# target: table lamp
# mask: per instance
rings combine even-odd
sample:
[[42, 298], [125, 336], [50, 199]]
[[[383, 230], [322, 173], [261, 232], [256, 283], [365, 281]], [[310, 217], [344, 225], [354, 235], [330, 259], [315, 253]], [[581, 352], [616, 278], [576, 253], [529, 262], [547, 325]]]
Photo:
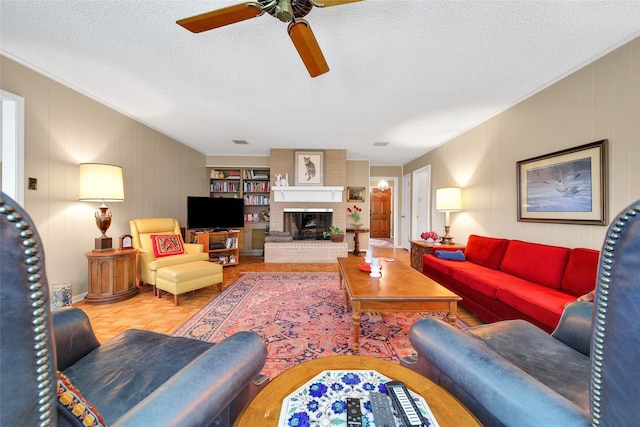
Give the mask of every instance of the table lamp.
[[461, 189], [456, 187], [450, 187], [446, 188], [441, 188], [436, 190], [436, 211], [441, 212], [445, 212], [445, 235], [442, 239], [444, 244], [452, 244], [453, 237], [449, 235], [450, 229], [450, 212], [456, 212], [461, 211]]
[[107, 251], [112, 250], [112, 239], [105, 234], [110, 226], [112, 218], [111, 212], [107, 212], [108, 208], [104, 202], [120, 202], [124, 201], [123, 177], [121, 167], [112, 165], [89, 163], [79, 165], [79, 201], [102, 202], [99, 207], [100, 211], [95, 213], [96, 225], [103, 234], [95, 240], [95, 251]]

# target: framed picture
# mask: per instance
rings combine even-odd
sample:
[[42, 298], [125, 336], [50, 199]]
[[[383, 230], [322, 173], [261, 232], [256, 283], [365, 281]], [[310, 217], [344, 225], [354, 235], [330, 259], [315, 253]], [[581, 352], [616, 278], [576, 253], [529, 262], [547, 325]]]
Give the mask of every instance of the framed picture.
[[295, 180], [294, 182], [296, 186], [305, 185], [323, 186], [323, 151], [294, 151], [295, 162]]
[[517, 162], [518, 204], [518, 221], [599, 225], [607, 225], [607, 139]]
[[364, 202], [365, 200], [365, 187], [347, 187], [347, 201], [360, 202]]

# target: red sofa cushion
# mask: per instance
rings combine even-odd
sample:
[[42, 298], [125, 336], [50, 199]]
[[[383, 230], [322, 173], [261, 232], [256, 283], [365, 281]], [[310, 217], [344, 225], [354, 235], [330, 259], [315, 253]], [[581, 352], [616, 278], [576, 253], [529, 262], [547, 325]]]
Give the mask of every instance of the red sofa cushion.
[[425, 254], [422, 259], [423, 263], [423, 273], [425, 273], [425, 266], [428, 266], [442, 273], [447, 275], [451, 275], [451, 267], [459, 262], [447, 260], [443, 260], [436, 257], [432, 254]]
[[475, 235], [470, 235], [464, 253], [468, 261], [496, 270], [499, 268], [502, 259], [509, 242], [509, 240]]
[[599, 257], [599, 251], [591, 249], [581, 248], [576, 248], [571, 251], [562, 281], [561, 289], [566, 292], [576, 296], [581, 296], [591, 291], [595, 288]]
[[501, 263], [500, 269], [515, 276], [543, 285], [556, 289], [560, 289], [563, 275], [569, 256], [571, 249], [567, 248], [526, 242], [517, 240], [511, 240], [508, 245]]
[[476, 265], [474, 269], [470, 268], [464, 269], [454, 269], [452, 272], [452, 277], [460, 283], [488, 297], [495, 298], [497, 289], [504, 283], [510, 281], [521, 281], [524, 279], [519, 279], [499, 270], [494, 270], [479, 266]]
[[574, 297], [561, 291], [544, 286], [531, 283], [505, 283], [503, 287], [499, 288], [496, 293], [496, 298], [500, 301], [533, 318], [546, 325], [551, 329], [555, 328], [560, 318], [565, 304], [569, 302], [576, 301]]

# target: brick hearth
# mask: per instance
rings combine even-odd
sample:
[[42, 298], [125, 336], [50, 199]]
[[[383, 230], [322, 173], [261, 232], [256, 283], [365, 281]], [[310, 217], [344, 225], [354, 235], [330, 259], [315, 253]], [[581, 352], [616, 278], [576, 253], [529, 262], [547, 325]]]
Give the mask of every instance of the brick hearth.
[[339, 243], [328, 241], [291, 241], [289, 242], [265, 242], [265, 263], [336, 263], [338, 257], [346, 257], [348, 254], [348, 245], [346, 241]]

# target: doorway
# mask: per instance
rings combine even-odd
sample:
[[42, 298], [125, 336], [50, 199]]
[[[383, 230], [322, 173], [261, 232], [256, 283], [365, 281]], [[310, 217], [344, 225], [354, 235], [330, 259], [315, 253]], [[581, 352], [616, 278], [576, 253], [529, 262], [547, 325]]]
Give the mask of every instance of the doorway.
[[378, 188], [373, 188], [371, 192], [370, 209], [370, 238], [391, 238], [391, 189], [389, 188], [382, 190]]
[[3, 90], [0, 93], [1, 104], [0, 105], [0, 163], [1, 175], [0, 182], [2, 191], [7, 194], [16, 201], [19, 205], [24, 206], [24, 128], [24, 98]]
[[411, 188], [411, 178], [410, 174], [404, 174], [402, 184], [403, 185], [402, 194], [402, 232], [401, 247], [407, 250], [410, 250], [411, 231], [411, 217], [410, 210], [411, 206], [410, 202]]
[[412, 173], [412, 207], [411, 230], [411, 240], [419, 240], [421, 232], [430, 230], [430, 165], [417, 170]]
[[[370, 179], [369, 191], [370, 239], [385, 239], [393, 247], [401, 247], [399, 239], [397, 214], [398, 210], [398, 178], [391, 176], [371, 176]], [[381, 180], [388, 182], [388, 187], [382, 189], [378, 186]]]

